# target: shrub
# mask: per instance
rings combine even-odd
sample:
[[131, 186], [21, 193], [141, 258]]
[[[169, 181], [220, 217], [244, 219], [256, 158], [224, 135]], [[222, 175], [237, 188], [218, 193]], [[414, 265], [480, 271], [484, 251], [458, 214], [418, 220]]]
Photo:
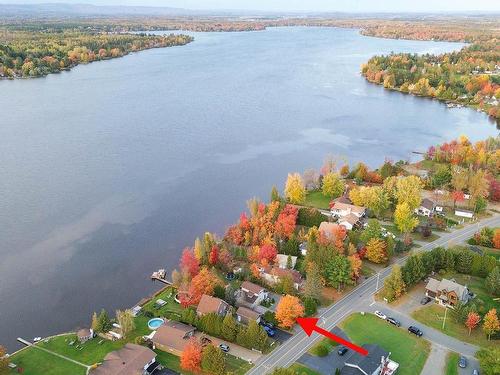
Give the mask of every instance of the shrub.
[[325, 216], [318, 210], [314, 208], [300, 208], [298, 212], [297, 221], [297, 225], [301, 225], [309, 227], [317, 226], [318, 228], [321, 222], [325, 221]]
[[329, 350], [327, 346], [324, 343], [320, 342], [311, 349], [311, 353], [319, 357], [324, 357], [328, 355], [329, 354]]
[[308, 297], [303, 299], [304, 307], [306, 316], [310, 316], [314, 315], [317, 311], [317, 306], [318, 304], [316, 300], [312, 298]]

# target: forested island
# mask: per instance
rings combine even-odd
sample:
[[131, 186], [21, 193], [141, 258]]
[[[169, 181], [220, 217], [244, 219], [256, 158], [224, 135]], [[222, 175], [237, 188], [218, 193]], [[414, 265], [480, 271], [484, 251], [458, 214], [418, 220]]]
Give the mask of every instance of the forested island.
[[171, 34], [167, 35], [129, 34], [100, 32], [86, 32], [73, 29], [57, 30], [45, 30], [38, 32], [31, 30], [13, 30], [5, 27], [0, 33], [0, 78], [8, 79], [17, 78], [38, 77], [70, 69], [78, 64], [120, 57], [130, 53], [152, 48], [167, 47], [185, 45], [193, 40], [192, 36]]

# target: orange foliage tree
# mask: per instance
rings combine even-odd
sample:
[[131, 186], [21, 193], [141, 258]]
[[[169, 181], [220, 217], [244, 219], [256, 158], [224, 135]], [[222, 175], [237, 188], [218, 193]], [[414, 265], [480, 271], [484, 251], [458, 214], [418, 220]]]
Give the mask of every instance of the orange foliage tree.
[[301, 303], [298, 297], [293, 296], [289, 295], [284, 295], [286, 296], [282, 297], [276, 308], [275, 316], [281, 327], [288, 328], [292, 327], [298, 317], [304, 316], [304, 308]]
[[494, 233], [493, 239], [492, 241], [495, 249], [500, 249], [500, 229], [496, 229]]
[[373, 262], [378, 264], [387, 262], [388, 258], [385, 241], [377, 238], [373, 238], [368, 241], [366, 248], [367, 249], [366, 254], [367, 259]]
[[198, 304], [203, 294], [212, 295], [214, 291], [215, 286], [221, 283], [220, 279], [213, 273], [205, 267], [192, 279], [187, 293], [183, 293], [179, 295], [181, 304], [185, 307]]
[[475, 312], [470, 312], [467, 316], [467, 318], [465, 322], [466, 327], [469, 329], [469, 335], [470, 335], [472, 330], [476, 328], [481, 319], [479, 315]]
[[201, 371], [202, 351], [202, 347], [196, 339], [192, 338], [188, 343], [185, 348], [181, 355], [180, 360], [180, 365], [183, 370], [193, 372], [197, 372]]

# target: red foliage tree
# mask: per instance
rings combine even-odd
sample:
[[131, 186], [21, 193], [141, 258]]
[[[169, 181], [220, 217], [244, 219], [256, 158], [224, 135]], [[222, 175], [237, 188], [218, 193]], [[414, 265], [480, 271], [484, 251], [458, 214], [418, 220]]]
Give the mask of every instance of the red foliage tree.
[[189, 248], [185, 248], [183, 251], [180, 261], [180, 269], [184, 272], [188, 273], [191, 277], [193, 277], [197, 275], [199, 271], [199, 262], [195, 256], [193, 251]]
[[180, 360], [180, 365], [183, 370], [191, 372], [197, 372], [201, 371], [202, 351], [202, 347], [196, 338], [192, 338], [188, 343], [185, 348], [181, 355]]
[[290, 205], [286, 205], [284, 209], [280, 213], [275, 223], [275, 231], [276, 235], [282, 238], [289, 238], [293, 233], [295, 229], [298, 212], [298, 209], [295, 207]]
[[453, 191], [451, 194], [454, 203], [454, 207], [455, 206], [457, 202], [462, 202], [465, 200], [465, 196], [463, 192], [461, 191]]
[[479, 323], [481, 318], [480, 317], [477, 313], [473, 312], [470, 312], [467, 316], [465, 323], [466, 326], [469, 330], [469, 334], [470, 336], [471, 332], [474, 328], [476, 328]]
[[262, 264], [266, 264], [273, 263], [275, 260], [277, 255], [277, 251], [276, 247], [270, 244], [265, 244], [260, 247], [258, 255], [258, 258], [261, 263]]
[[492, 241], [495, 249], [500, 249], [500, 228], [496, 228], [494, 233]]
[[203, 294], [212, 295], [214, 291], [215, 286], [221, 283], [218, 277], [206, 268], [202, 268], [200, 272], [192, 279], [187, 293], [180, 294], [179, 297], [181, 304], [185, 307], [198, 304]]
[[211, 266], [216, 265], [219, 259], [219, 250], [217, 246], [215, 245], [214, 245], [211, 250], [209, 256], [209, 262]]
[[500, 183], [495, 177], [490, 174], [491, 175], [488, 175], [487, 179], [489, 183], [489, 199], [496, 202], [500, 201]]

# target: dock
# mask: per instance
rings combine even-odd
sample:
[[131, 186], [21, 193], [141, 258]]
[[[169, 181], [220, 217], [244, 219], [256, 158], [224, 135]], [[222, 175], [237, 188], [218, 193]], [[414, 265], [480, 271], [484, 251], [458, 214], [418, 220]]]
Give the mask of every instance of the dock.
[[159, 281], [167, 285], [172, 285], [174, 284], [170, 281], [166, 279], [166, 273], [164, 269], [159, 269], [159, 270], [152, 273], [151, 278], [154, 281]]

